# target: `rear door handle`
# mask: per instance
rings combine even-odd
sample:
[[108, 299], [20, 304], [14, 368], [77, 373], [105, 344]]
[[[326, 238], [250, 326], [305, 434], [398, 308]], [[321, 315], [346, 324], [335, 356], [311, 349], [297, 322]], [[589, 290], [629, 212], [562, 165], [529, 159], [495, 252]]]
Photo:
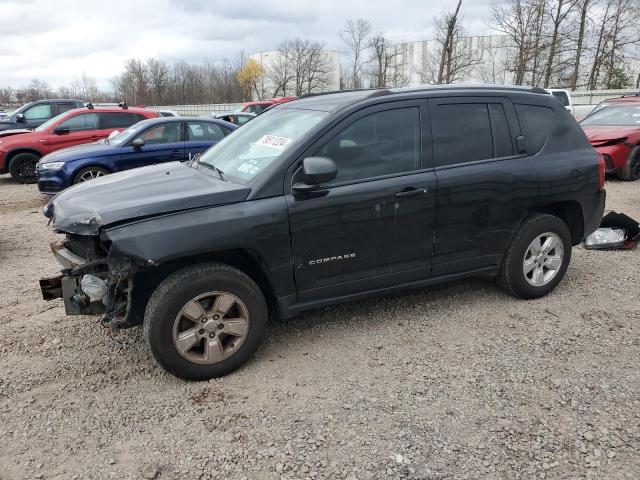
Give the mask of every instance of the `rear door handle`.
[[177, 157], [181, 156], [181, 151], [179, 150], [174, 150], [171, 152], [172, 156], [173, 157]]
[[401, 191], [394, 194], [394, 197], [401, 198], [409, 198], [424, 195], [428, 193], [428, 188], [426, 187], [414, 188], [416, 187], [410, 187], [404, 189]]

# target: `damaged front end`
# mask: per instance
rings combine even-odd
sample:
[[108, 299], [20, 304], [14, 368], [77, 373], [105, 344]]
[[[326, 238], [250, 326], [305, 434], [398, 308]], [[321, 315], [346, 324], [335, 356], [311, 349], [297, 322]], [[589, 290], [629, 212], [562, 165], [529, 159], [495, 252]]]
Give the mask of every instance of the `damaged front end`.
[[109, 246], [97, 236], [66, 234], [66, 241], [51, 243], [52, 252], [58, 261], [64, 268], [61, 274], [55, 277], [40, 279], [40, 286], [44, 300], [63, 298], [66, 314], [71, 315], [95, 315], [102, 314], [102, 324], [107, 327], [119, 328], [131, 323], [133, 287], [133, 282], [138, 266], [132, 259], [109, 258]]

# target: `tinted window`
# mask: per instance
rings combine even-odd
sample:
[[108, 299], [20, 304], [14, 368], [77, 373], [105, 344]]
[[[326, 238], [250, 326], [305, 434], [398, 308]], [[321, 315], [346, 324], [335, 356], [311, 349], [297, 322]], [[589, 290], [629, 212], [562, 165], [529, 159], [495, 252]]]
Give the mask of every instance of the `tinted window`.
[[149, 128], [135, 138], [141, 138], [145, 140], [145, 144], [149, 145], [171, 143], [175, 143], [180, 141], [180, 123], [165, 123]]
[[494, 152], [488, 105], [483, 103], [469, 103], [467, 104], [443, 104], [437, 105], [435, 119], [433, 123], [434, 139], [434, 149], [436, 165], [440, 166], [493, 158]]
[[76, 105], [72, 102], [60, 102], [62, 103], [58, 103], [58, 114], [63, 113], [69, 110], [76, 108]]
[[258, 114], [262, 112], [268, 106], [262, 105], [254, 105], [250, 106], [245, 110], [251, 113]]
[[555, 91], [551, 93], [564, 107], [569, 106], [569, 100], [568, 96], [566, 92], [560, 91]]
[[520, 104], [514, 104], [515, 108], [523, 135], [525, 139], [528, 155], [537, 153], [543, 146], [554, 122], [554, 112], [551, 108], [540, 106]]
[[193, 141], [212, 141], [221, 140], [224, 136], [223, 130], [218, 125], [204, 122], [188, 122], [188, 126], [187, 130], [188, 134], [188, 140]]
[[489, 108], [494, 142], [494, 151], [496, 157], [504, 157], [513, 155], [514, 151], [513, 148], [512, 136], [504, 109], [503, 104], [489, 104]]
[[27, 109], [24, 113], [25, 118], [28, 120], [46, 120], [52, 118], [51, 105], [49, 104], [38, 104]]
[[371, 114], [357, 120], [323, 146], [315, 155], [327, 157], [335, 161], [338, 168], [336, 183], [416, 170], [420, 168], [420, 124], [418, 108], [412, 107], [384, 111]]
[[69, 127], [70, 131], [79, 131], [94, 130], [98, 129], [98, 113], [81, 113], [70, 118], [66, 120], [59, 124], [59, 126], [64, 127]]
[[116, 128], [126, 128], [132, 125], [138, 121], [138, 117], [136, 114], [123, 112], [109, 112], [103, 114], [105, 121], [105, 128], [109, 129]]

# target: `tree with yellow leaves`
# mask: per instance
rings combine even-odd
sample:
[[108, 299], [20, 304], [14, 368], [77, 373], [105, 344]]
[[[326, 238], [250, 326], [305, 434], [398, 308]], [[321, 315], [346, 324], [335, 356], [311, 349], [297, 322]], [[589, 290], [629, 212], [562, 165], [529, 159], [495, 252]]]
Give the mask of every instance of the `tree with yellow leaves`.
[[243, 91], [243, 94], [247, 100], [251, 100], [253, 95], [255, 95], [257, 99], [263, 99], [265, 95], [264, 92], [264, 83], [265, 71], [262, 65], [257, 61], [250, 58], [238, 72], [237, 77], [239, 83]]

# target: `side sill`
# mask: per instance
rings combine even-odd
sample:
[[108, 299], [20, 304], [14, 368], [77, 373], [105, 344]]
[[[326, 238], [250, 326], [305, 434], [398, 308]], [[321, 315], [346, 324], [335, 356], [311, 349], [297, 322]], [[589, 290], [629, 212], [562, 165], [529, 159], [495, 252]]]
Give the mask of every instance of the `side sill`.
[[370, 290], [353, 294], [331, 297], [324, 299], [298, 303], [290, 303], [295, 301], [295, 296], [279, 297], [277, 300], [279, 314], [283, 318], [290, 318], [304, 311], [351, 301], [393, 293], [405, 290], [419, 288], [427, 286], [461, 279], [471, 277], [476, 277], [497, 276], [500, 267], [496, 265], [459, 273], [444, 275], [412, 282], [402, 283], [388, 287]]

